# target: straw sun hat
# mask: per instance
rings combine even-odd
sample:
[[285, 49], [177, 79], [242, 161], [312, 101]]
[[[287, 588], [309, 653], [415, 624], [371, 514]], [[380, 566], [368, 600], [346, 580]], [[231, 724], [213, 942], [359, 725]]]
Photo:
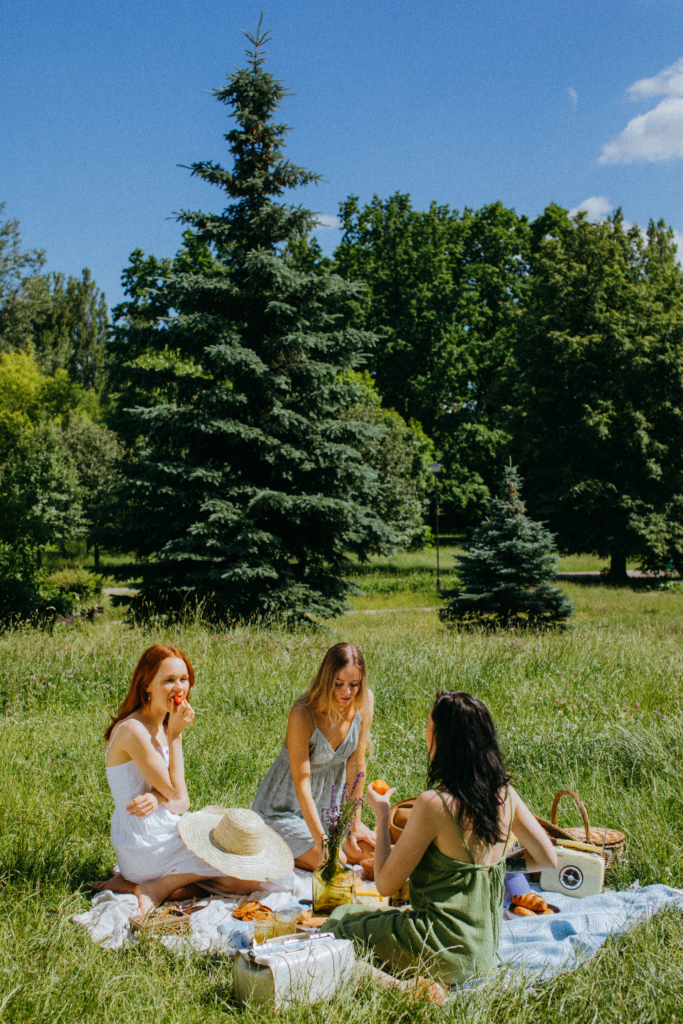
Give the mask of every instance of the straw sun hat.
[[288, 845], [253, 811], [240, 808], [224, 809], [213, 804], [199, 811], [182, 815], [179, 822], [179, 830], [186, 847], [211, 866], [220, 870], [226, 875], [238, 878], [268, 881], [282, 878], [294, 869], [294, 860]]

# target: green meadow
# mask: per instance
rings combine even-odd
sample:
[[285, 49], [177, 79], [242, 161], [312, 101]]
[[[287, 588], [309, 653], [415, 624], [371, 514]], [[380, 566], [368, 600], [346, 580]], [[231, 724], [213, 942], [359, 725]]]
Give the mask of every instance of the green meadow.
[[[152, 939], [116, 952], [102, 951], [70, 917], [88, 908], [87, 880], [105, 877], [115, 861], [108, 837], [111, 802], [105, 778], [103, 729], [126, 690], [134, 662], [149, 643], [168, 640], [184, 649], [196, 666], [195, 724], [185, 735], [186, 769], [194, 808], [209, 802], [247, 806], [282, 742], [288, 706], [304, 688], [328, 644], [346, 638], [363, 646], [376, 699], [375, 750], [368, 771], [397, 785], [400, 798], [413, 795], [423, 786], [426, 762], [423, 723], [436, 689], [469, 689], [487, 702], [494, 714], [515, 785], [533, 810], [548, 817], [555, 791], [568, 787], [580, 792], [593, 822], [617, 827], [627, 834], [627, 858], [606, 878], [612, 887], [660, 882], [683, 887], [682, 765], [683, 590], [565, 585], [578, 610], [568, 631], [549, 634], [456, 632], [438, 622], [438, 604], [433, 550], [377, 561], [354, 576], [365, 594], [345, 617], [302, 632], [210, 626], [198, 620], [163, 629], [130, 625], [112, 608], [95, 624], [57, 625], [51, 632], [28, 628], [0, 634], [0, 1023], [35, 1024], [78, 1021], [168, 1024], [277, 1019], [237, 1008], [232, 998], [230, 962], [218, 955], [174, 955]], [[421, 1019], [478, 1022], [639, 1022], [683, 1020], [683, 917], [671, 911], [607, 944], [589, 964], [546, 985], [525, 986], [520, 979], [501, 979], [439, 1008], [364, 983], [327, 1005], [294, 1007], [277, 1020], [378, 1023]], [[561, 804], [560, 824], [580, 824], [575, 808]], [[442, 557], [442, 584], [449, 586], [452, 559]], [[587, 568], [585, 559], [575, 559], [570, 572]]]

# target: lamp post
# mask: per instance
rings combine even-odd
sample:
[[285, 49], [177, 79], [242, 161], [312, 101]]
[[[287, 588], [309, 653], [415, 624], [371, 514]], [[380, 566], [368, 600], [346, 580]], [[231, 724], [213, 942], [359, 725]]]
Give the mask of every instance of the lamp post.
[[441, 591], [440, 563], [439, 546], [439, 521], [438, 517], [439, 513], [438, 504], [438, 475], [442, 468], [442, 464], [434, 462], [430, 465], [429, 469], [434, 474], [435, 486], [435, 511], [436, 533], [437, 572], [437, 590]]

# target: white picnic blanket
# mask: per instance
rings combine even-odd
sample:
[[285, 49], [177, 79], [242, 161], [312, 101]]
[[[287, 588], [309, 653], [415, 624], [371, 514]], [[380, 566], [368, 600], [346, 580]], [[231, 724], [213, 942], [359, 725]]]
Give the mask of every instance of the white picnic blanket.
[[[162, 940], [170, 949], [188, 943], [200, 951], [219, 950], [230, 953], [239, 948], [231, 938], [246, 929], [230, 915], [238, 904], [248, 899], [259, 900], [273, 910], [281, 909], [296, 899], [312, 899], [312, 875], [296, 868], [291, 874], [282, 879], [264, 884], [261, 888], [247, 897], [215, 898], [203, 909], [190, 915], [190, 933], [186, 936], [166, 936]], [[135, 941], [130, 926], [130, 918], [140, 912], [136, 896], [116, 894], [105, 889], [94, 897], [89, 911], [72, 917], [73, 921], [86, 927], [92, 940], [106, 949], [116, 949], [129, 942]]]
[[[657, 884], [620, 892], [606, 891], [599, 895], [578, 899], [555, 893], [544, 895], [561, 910], [558, 915], [503, 920], [499, 952], [502, 970], [521, 968], [532, 973], [536, 980], [547, 980], [559, 972], [574, 969], [595, 954], [608, 937], [626, 931], [668, 905], [683, 911], [683, 890]], [[200, 951], [216, 950], [231, 955], [247, 944], [251, 925], [236, 921], [231, 915], [237, 903], [256, 898], [276, 911], [294, 900], [311, 898], [311, 874], [295, 868], [292, 874], [276, 882], [267, 883], [248, 897], [215, 899], [205, 908], [190, 915], [191, 931], [187, 936], [165, 936], [161, 941], [170, 948], [178, 948], [188, 944]], [[86, 927], [93, 941], [108, 949], [115, 949], [133, 940], [128, 919], [138, 913], [137, 898], [104, 891], [93, 898], [91, 911], [72, 917], [74, 921]]]

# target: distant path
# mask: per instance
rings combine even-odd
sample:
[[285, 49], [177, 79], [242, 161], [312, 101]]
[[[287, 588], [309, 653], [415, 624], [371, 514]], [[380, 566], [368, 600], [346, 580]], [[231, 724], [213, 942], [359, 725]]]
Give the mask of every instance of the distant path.
[[113, 587], [109, 588], [103, 588], [102, 593], [111, 596], [134, 596], [139, 593], [139, 589], [124, 587]]
[[445, 606], [422, 607], [407, 607], [395, 608], [373, 609], [352, 609], [346, 612], [345, 615], [354, 614], [373, 614], [394, 613], [417, 612], [426, 612], [437, 611]]
[[[580, 572], [561, 572], [555, 574], [554, 579], [561, 581], [590, 584], [599, 583], [606, 580], [606, 575], [599, 571], [584, 571]], [[644, 578], [656, 580], [671, 578], [671, 573], [667, 571], [653, 572], [644, 572], [640, 570], [627, 570], [628, 577], [636, 579], [640, 579]]]

